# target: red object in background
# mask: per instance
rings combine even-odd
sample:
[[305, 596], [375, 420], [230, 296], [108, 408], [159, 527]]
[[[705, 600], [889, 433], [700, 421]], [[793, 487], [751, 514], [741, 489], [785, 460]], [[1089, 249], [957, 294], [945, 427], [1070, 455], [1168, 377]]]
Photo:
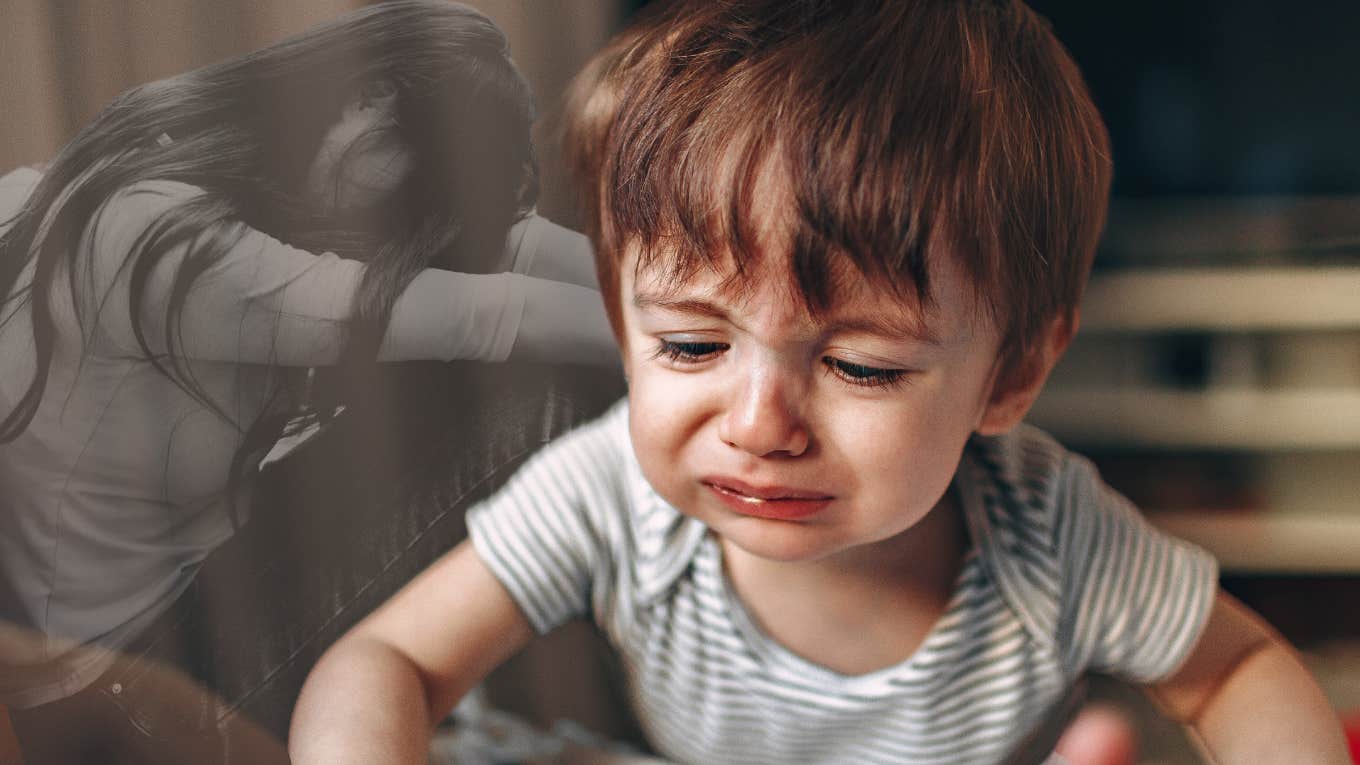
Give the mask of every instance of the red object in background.
[[1343, 719], [1343, 723], [1350, 751], [1352, 761], [1360, 765], [1360, 710], [1354, 710], [1346, 715]]

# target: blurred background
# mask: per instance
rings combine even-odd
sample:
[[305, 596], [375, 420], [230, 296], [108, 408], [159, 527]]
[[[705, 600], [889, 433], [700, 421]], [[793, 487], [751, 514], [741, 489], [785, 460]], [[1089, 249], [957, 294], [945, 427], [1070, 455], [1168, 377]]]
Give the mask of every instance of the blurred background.
[[[1105, 4], [1079, 0], [1034, 0], [1080, 64], [1111, 130], [1116, 168], [1112, 217], [1083, 310], [1083, 330], [1031, 417], [1070, 446], [1093, 455], [1111, 483], [1134, 499], [1156, 523], [1211, 549], [1222, 562], [1225, 586], [1260, 611], [1301, 648], [1339, 710], [1360, 711], [1360, 240], [1360, 4], [1350, 0], [1215, 0]], [[262, 46], [364, 2], [346, 0], [3, 0], [0, 55], [0, 171], [48, 158], [108, 101], [126, 88]], [[543, 171], [542, 213], [567, 224], [575, 223], [574, 203], [563, 182], [553, 128], [562, 90], [587, 56], [644, 3], [640, 0], [468, 0], [500, 23], [540, 102], [538, 149]], [[1128, 690], [1112, 684], [1096, 691], [1133, 710], [1147, 725], [1144, 762], [1196, 762], [1183, 742], [1159, 726]]]
[[[1360, 416], [1360, 53], [1360, 3], [1336, 1], [1204, 0], [1102, 4], [1067, 0], [1033, 0], [1075, 57], [1110, 128], [1116, 170], [1110, 219], [1084, 305], [1081, 333], [1030, 417], [1071, 447], [1094, 456], [1108, 482], [1131, 497], [1158, 524], [1213, 551], [1222, 565], [1224, 586], [1260, 611], [1300, 647], [1338, 710], [1360, 710]], [[1152, 744], [1145, 757], [1178, 762], [1183, 754]]]
[[[1, 0], [0, 9], [0, 104], [0, 169], [38, 163], [51, 156], [113, 97], [134, 86], [257, 49], [353, 8], [371, 4], [357, 0]], [[636, 0], [470, 0], [465, 3], [485, 12], [505, 31], [511, 43], [512, 54], [538, 97], [541, 117], [537, 139], [544, 171], [556, 173], [556, 152], [551, 128], [558, 99], [570, 78], [637, 5]], [[574, 207], [563, 193], [560, 174], [545, 178], [541, 211], [557, 220], [574, 214]]]

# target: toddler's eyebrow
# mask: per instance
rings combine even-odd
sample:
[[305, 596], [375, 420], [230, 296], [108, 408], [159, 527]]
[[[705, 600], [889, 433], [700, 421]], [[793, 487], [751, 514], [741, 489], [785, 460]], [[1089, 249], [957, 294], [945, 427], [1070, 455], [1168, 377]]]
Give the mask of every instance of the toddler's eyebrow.
[[633, 302], [635, 307], [641, 310], [659, 309], [669, 311], [702, 315], [724, 320], [728, 320], [728, 314], [723, 308], [709, 301], [689, 298], [685, 299], [677, 298], [672, 298], [639, 292], [634, 295]]
[[923, 321], [909, 317], [893, 318], [877, 316], [858, 316], [844, 319], [832, 319], [825, 324], [827, 333], [855, 333], [876, 335], [892, 339], [906, 338], [926, 345], [939, 346], [944, 344], [937, 334]]
[[[828, 334], [849, 333], [870, 334], [896, 340], [907, 338], [930, 346], [939, 346], [943, 344], [937, 334], [921, 320], [905, 316], [895, 319], [887, 317], [866, 315], [833, 319], [821, 325], [823, 331]], [[635, 307], [641, 310], [657, 309], [699, 315], [726, 321], [730, 321], [728, 314], [721, 306], [706, 300], [691, 298], [672, 298], [640, 292], [635, 294], [632, 301]]]

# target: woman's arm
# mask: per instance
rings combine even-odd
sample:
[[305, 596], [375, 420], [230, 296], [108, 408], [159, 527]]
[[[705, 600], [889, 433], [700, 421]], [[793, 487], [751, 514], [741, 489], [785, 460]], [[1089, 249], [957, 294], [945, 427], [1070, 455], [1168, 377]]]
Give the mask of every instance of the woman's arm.
[[[194, 279], [178, 317], [179, 341], [173, 350], [187, 358], [209, 361], [320, 367], [340, 359], [355, 295], [363, 277], [364, 264], [328, 253], [318, 255], [292, 247], [255, 230], [239, 226], [217, 233], [234, 237], [230, 252]], [[396, 300], [379, 356], [381, 360], [504, 360], [508, 357], [535, 360], [616, 364], [616, 352], [598, 293], [575, 285], [547, 281], [520, 274], [473, 275], [428, 268], [417, 275]], [[98, 315], [101, 334], [121, 352], [139, 352], [128, 309], [131, 269], [124, 266], [129, 251], [158, 216], [197, 190], [179, 183], [144, 183], [119, 193], [104, 209], [96, 220], [91, 278], [78, 274], [77, 285], [87, 285], [86, 315]], [[167, 351], [164, 324], [176, 272], [186, 256], [186, 245], [166, 255], [148, 276], [138, 314], [152, 352]]]
[[[619, 356], [599, 293], [585, 287], [517, 274], [473, 275], [428, 269], [417, 276], [397, 300], [378, 356], [381, 361], [474, 359], [490, 361], [515, 360], [618, 366]], [[305, 335], [317, 331], [308, 321], [300, 321], [298, 332]]]
[[524, 276], [525, 299], [520, 323], [510, 358], [622, 368], [617, 346], [605, 313], [601, 296], [595, 290], [564, 283]]
[[427, 763], [432, 729], [470, 688], [529, 641], [534, 632], [512, 599], [480, 559], [470, 543], [465, 541], [429, 568], [332, 646], [309, 675], [296, 705], [289, 737], [289, 750], [294, 763]]
[[1205, 629], [1187, 661], [1172, 677], [1148, 689], [1169, 718], [1190, 726], [1214, 763], [1322, 763], [1344, 765], [1350, 761], [1337, 716], [1291, 648], [1253, 613], [1227, 595], [1219, 593]]
[[513, 250], [509, 270], [539, 278], [582, 286], [599, 291], [592, 248], [586, 236], [533, 213], [515, 224], [507, 238], [507, 247]]

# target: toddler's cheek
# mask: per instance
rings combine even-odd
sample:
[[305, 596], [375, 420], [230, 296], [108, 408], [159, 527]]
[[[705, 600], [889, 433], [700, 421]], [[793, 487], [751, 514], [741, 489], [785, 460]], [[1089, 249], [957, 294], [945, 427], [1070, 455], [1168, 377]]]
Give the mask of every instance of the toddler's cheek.
[[[634, 453], [646, 478], [660, 492], [667, 493], [668, 488], [676, 483], [680, 460], [677, 445], [673, 443], [673, 438], [664, 427], [657, 427], [655, 423], [648, 418], [639, 418], [634, 414], [630, 427]], [[630, 401], [630, 408], [636, 405]]]

